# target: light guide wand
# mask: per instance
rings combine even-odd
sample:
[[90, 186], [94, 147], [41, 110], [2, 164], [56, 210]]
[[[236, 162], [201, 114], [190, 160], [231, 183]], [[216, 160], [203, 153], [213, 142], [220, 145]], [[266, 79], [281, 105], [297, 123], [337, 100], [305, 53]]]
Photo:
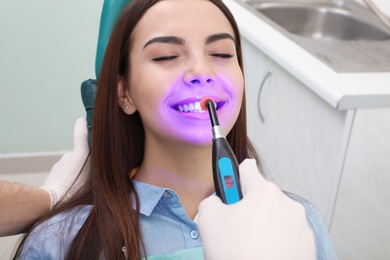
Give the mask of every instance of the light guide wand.
[[225, 204], [232, 204], [237, 202], [242, 199], [242, 194], [239, 177], [239, 166], [236, 158], [220, 127], [217, 115], [214, 101], [210, 98], [204, 98], [201, 103], [202, 110], [208, 110], [212, 127], [213, 138], [212, 157], [213, 177], [216, 194]]

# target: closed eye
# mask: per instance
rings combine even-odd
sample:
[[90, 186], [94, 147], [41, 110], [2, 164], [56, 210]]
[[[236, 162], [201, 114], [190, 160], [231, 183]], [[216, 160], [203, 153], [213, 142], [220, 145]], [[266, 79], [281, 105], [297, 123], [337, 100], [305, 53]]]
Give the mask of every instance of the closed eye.
[[225, 53], [215, 53], [210, 55], [213, 56], [217, 58], [228, 59], [233, 57], [234, 55], [229, 54]]
[[152, 59], [152, 60], [157, 62], [166, 61], [173, 60], [177, 58], [179, 56], [160, 56], [162, 57], [157, 57]]

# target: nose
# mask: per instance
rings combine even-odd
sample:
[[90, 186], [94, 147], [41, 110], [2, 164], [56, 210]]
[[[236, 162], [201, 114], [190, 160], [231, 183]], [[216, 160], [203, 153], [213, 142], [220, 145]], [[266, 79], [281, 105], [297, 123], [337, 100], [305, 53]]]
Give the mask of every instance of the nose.
[[211, 64], [209, 64], [207, 60], [203, 59], [197, 59], [191, 63], [188, 68], [184, 76], [184, 80], [187, 85], [190, 86], [205, 86], [212, 85], [215, 81], [216, 76]]
[[189, 80], [189, 84], [188, 85], [194, 86], [198, 85], [201, 86], [205, 85], [209, 85], [215, 81], [213, 79], [206, 76], [197, 76], [193, 78], [194, 79]]

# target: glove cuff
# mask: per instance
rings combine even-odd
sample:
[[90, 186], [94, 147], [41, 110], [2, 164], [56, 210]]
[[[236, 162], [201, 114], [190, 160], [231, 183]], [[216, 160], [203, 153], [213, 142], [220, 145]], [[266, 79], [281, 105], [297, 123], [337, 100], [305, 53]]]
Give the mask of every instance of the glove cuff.
[[51, 203], [50, 204], [50, 211], [52, 211], [52, 210], [56, 204], [57, 204], [58, 200], [56, 193], [45, 187], [38, 187], [43, 190], [44, 190], [49, 194]]

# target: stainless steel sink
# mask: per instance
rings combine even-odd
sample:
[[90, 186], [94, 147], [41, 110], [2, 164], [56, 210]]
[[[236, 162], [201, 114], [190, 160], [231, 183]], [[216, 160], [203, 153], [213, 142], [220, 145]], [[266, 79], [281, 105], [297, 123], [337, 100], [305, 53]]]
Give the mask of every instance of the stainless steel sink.
[[390, 33], [386, 32], [377, 26], [371, 23], [366, 17], [357, 15], [348, 10], [342, 8], [331, 6], [324, 6], [305, 3], [275, 2], [263, 3], [254, 4], [253, 7], [289, 32], [301, 36], [315, 39], [328, 40], [371, 40], [380, 41], [390, 39]]
[[338, 72], [390, 72], [390, 31], [374, 13], [355, 1], [349, 0], [340, 5], [333, 0], [236, 0], [253, 13], [310, 53], [333, 69]]

